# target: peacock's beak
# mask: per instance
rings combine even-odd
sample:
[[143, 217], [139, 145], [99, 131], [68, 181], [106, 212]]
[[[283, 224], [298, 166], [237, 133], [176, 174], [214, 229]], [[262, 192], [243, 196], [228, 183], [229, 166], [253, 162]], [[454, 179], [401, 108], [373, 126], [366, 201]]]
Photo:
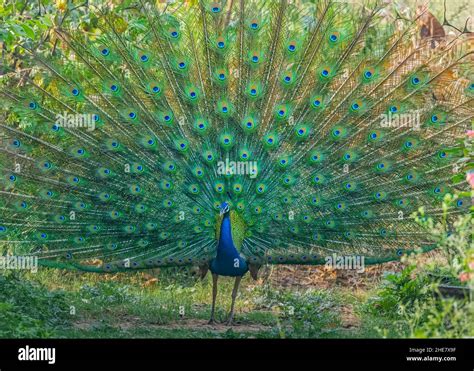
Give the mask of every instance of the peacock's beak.
[[221, 209], [220, 212], [219, 216], [220, 214], [220, 216], [224, 215], [225, 212], [224, 209]]

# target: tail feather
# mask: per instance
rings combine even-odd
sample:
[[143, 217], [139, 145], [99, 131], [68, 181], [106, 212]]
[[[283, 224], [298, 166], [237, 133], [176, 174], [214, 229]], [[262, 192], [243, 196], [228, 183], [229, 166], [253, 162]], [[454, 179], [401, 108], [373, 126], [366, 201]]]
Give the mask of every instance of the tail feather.
[[[440, 204], [445, 194], [465, 188], [465, 181], [455, 170], [465, 159], [459, 142], [473, 117], [472, 50], [447, 43], [432, 48], [430, 40], [416, 37], [426, 9], [419, 10], [412, 20], [387, 21], [378, 2], [361, 6], [325, 1], [295, 5], [286, 2], [242, 1], [206, 2], [156, 8], [143, 1], [137, 11], [96, 9], [101, 16], [100, 35], [94, 38], [72, 30], [54, 29], [60, 47], [53, 57], [23, 45], [34, 61], [33, 74], [21, 80], [20, 89], [1, 89], [0, 97], [13, 111], [1, 126], [10, 139], [0, 153], [2, 172], [0, 239], [16, 252], [36, 254], [44, 265], [100, 271], [136, 269], [167, 265], [204, 264], [215, 255], [218, 206], [225, 200], [243, 217], [236, 233], [243, 237], [242, 252], [252, 263], [322, 264], [327, 254], [365, 255], [367, 264], [399, 258], [404, 252], [435, 247], [410, 215], [420, 207], [433, 218], [451, 217], [472, 206], [469, 197], [459, 198], [445, 210]], [[101, 266], [87, 265], [91, 258], [99, 259]]]

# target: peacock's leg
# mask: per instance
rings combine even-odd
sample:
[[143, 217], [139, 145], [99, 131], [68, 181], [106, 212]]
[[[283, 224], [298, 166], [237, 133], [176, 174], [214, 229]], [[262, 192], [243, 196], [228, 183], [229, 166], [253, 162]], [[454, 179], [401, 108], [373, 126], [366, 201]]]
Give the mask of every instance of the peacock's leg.
[[217, 274], [213, 274], [212, 277], [213, 281], [213, 285], [212, 294], [213, 295], [212, 300], [211, 317], [209, 321], [209, 324], [214, 324], [215, 322], [214, 316], [215, 312], [215, 306], [217, 294], [217, 286], [218, 276]]
[[239, 286], [242, 277], [238, 276], [240, 277], [236, 277], [233, 290], [232, 293], [232, 300], [231, 307], [228, 320], [227, 323], [228, 325], [232, 325], [233, 318], [234, 314], [234, 309], [235, 299], [236, 299]]

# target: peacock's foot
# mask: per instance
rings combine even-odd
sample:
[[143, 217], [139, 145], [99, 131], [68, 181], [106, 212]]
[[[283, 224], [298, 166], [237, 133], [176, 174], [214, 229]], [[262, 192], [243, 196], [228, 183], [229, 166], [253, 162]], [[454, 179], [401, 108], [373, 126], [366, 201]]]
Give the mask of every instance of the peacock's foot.
[[234, 323], [232, 315], [226, 322], [226, 325], [229, 326], [233, 326]]
[[209, 325], [215, 325], [216, 323], [215, 319], [213, 318], [211, 318], [208, 322]]

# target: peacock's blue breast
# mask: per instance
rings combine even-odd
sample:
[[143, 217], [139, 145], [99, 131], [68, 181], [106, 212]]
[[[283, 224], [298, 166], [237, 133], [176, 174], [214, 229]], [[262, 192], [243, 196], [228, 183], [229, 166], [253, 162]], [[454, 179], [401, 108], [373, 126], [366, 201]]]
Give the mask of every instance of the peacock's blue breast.
[[233, 256], [219, 256], [213, 259], [210, 264], [210, 269], [212, 273], [224, 276], [232, 276], [230, 277], [243, 276], [248, 270], [248, 266], [245, 260], [239, 255]]

